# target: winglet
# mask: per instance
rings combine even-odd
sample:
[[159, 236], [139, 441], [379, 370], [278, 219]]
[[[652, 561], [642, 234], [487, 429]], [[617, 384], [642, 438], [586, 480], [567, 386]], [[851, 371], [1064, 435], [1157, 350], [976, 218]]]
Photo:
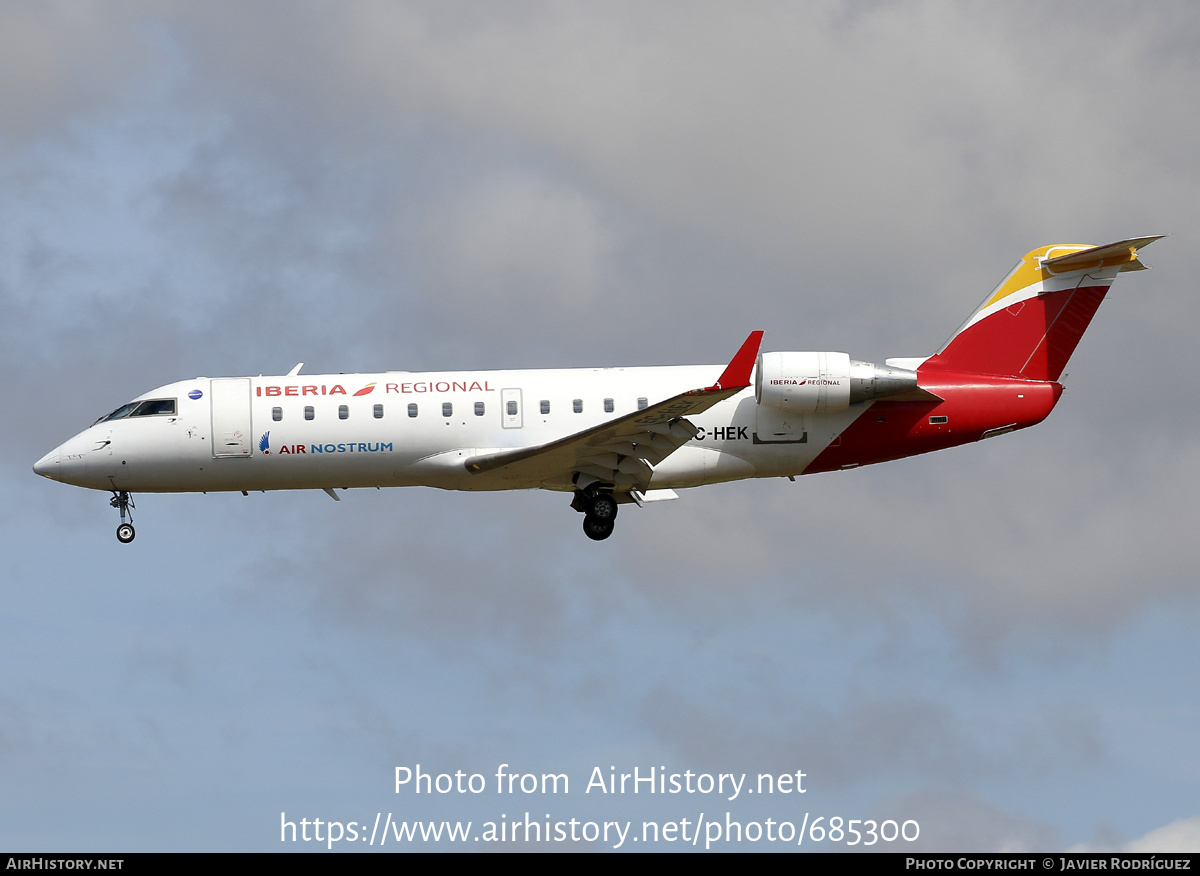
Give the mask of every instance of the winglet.
[[714, 390], [746, 387], [750, 385], [750, 376], [756, 361], [764, 332], [760, 330], [751, 333], [722, 373], [715, 385], [706, 388], [706, 390]]

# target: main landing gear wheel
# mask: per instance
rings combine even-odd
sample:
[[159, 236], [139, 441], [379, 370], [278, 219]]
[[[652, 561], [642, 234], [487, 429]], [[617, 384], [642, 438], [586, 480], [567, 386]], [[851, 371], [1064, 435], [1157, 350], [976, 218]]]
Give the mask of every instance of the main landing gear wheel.
[[598, 492], [592, 493], [577, 491], [571, 507], [584, 513], [583, 529], [589, 539], [599, 541], [608, 538], [613, 532], [619, 505], [611, 493]]
[[593, 497], [588, 515], [602, 521], [614, 521], [617, 514], [618, 505], [615, 499], [611, 494], [604, 493], [600, 493]]
[[588, 538], [592, 540], [599, 541], [606, 539], [611, 535], [614, 529], [614, 522], [611, 518], [606, 520], [598, 518], [589, 514], [584, 517], [583, 529]]
[[[118, 541], [124, 544], [132, 542], [135, 536], [135, 530], [132, 524], [132, 509], [135, 507], [130, 494], [126, 491], [114, 491], [110, 502], [110, 506], [119, 510], [121, 521], [116, 532]], [[128, 515], [128, 522], [125, 521]]]

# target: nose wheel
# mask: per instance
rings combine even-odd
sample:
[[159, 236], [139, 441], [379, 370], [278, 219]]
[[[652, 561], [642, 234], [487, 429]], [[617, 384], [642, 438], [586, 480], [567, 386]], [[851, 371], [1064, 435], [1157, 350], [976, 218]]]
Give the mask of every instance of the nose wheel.
[[[116, 535], [119, 542], [127, 544], [133, 541], [136, 533], [132, 521], [132, 510], [135, 506], [130, 494], [125, 491], [113, 491], [113, 496], [110, 500], [110, 506], [119, 510], [121, 522], [117, 528]], [[128, 515], [128, 522], [125, 520]]]

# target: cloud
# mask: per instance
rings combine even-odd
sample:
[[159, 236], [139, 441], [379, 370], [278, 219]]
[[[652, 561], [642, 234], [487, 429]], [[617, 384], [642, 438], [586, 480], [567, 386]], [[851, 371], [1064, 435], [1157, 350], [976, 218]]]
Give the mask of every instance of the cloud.
[[926, 852], [954, 850], [970, 850], [976, 852], [1017, 853], [1050, 851], [1059, 848], [1058, 831], [1052, 826], [1022, 815], [1008, 812], [994, 806], [977, 794], [947, 787], [930, 787], [891, 801], [879, 809], [878, 818], [902, 822], [909, 819], [917, 821], [920, 826], [920, 835], [916, 842], [905, 844], [905, 851]]
[[1200, 815], [1176, 820], [1165, 826], [1157, 828], [1138, 838], [1125, 842], [1102, 842], [1077, 845], [1067, 851], [1076, 853], [1105, 852], [1116, 852], [1146, 854], [1157, 853], [1195, 853], [1200, 851]]
[[0, 89], [0, 118], [4, 122], [0, 136], [0, 149], [11, 149], [46, 135], [64, 135], [69, 129], [69, 122], [82, 116], [95, 117], [117, 105], [124, 90], [135, 86], [156, 54], [153, 42], [120, 8], [101, 9], [53, 1], [8, 3], [0, 14], [0, 81], [7, 85]]
[[613, 246], [597, 203], [576, 189], [554, 184], [544, 176], [512, 172], [478, 180], [437, 204], [423, 231], [427, 270], [437, 275], [430, 284], [445, 290], [455, 305], [483, 324], [508, 324], [514, 311], [526, 314], [527, 330], [535, 334], [557, 324], [578, 320], [585, 324], [597, 311], [614, 305], [608, 296], [609, 267]]

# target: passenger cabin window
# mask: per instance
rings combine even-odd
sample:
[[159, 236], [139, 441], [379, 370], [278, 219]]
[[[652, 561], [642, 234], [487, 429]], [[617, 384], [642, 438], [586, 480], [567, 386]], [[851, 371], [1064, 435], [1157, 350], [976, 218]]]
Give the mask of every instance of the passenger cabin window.
[[313, 406], [306, 406], [304, 409], [304, 418], [309, 421], [313, 420], [315, 416], [315, 412]]
[[453, 403], [447, 402], [442, 404], [442, 416], [448, 418], [453, 417]]
[[409, 418], [416, 418], [418, 414], [418, 405], [415, 403], [411, 403], [407, 405], [407, 414]]
[[614, 410], [614, 400], [611, 398], [605, 398], [603, 403], [604, 405], [604, 411], [607, 413], [612, 413]]
[[485, 415], [485, 402], [474, 402], [474, 411], [475, 415], [481, 417]]
[[340, 405], [338, 409], [338, 417], [343, 420], [348, 419], [349, 415], [349, 409], [347, 405]]
[[373, 407], [373, 414], [374, 418], [379, 419], [383, 419], [384, 410], [384, 406], [381, 404], [375, 404]]
[[514, 400], [509, 400], [506, 404], [506, 410], [507, 416], [516, 416], [518, 412], [518, 403]]
[[272, 419], [277, 422], [281, 421], [283, 417], [282, 407], [272, 407]]
[[550, 404], [549, 400], [544, 400], [544, 399], [540, 401], [540, 411], [542, 415], [548, 415], [550, 412]]
[[573, 399], [573, 409], [575, 413], [582, 413], [583, 409], [583, 403], [582, 399]]
[[637, 406], [638, 410], [644, 410], [648, 405], [648, 399], [645, 397], [639, 397], [637, 400]]

